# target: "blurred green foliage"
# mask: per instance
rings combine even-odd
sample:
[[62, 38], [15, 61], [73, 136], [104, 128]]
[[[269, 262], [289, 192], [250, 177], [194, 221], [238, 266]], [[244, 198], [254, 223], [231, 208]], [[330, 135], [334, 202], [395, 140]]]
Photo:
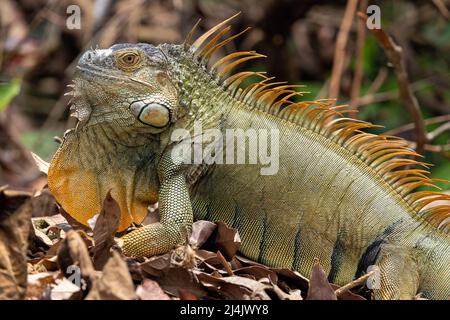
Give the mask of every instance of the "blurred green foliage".
[[18, 78], [14, 78], [11, 82], [7, 83], [0, 83], [0, 112], [8, 106], [13, 98], [19, 94], [21, 85], [21, 80]]
[[[237, 19], [237, 29], [249, 26], [255, 27], [253, 38], [246, 35], [229, 44], [229, 50], [256, 50], [275, 59], [257, 60], [244, 64], [241, 70], [262, 71], [268, 71], [267, 76], [274, 76], [275, 66], [284, 65], [274, 81], [283, 81], [290, 77], [292, 83], [306, 86], [298, 91], [309, 92], [300, 99], [308, 100], [326, 96], [332, 68], [332, 55], [335, 38], [340, 26], [340, 17], [344, 11], [345, 2], [322, 1], [225, 1], [199, 0], [193, 12], [177, 11], [169, 5], [170, 1], [153, 2], [142, 20], [145, 24], [158, 26], [162, 23], [153, 17], [153, 12], [166, 13], [168, 17], [176, 18], [182, 14], [184, 19], [166, 19], [170, 22], [165, 28], [182, 40], [200, 15], [208, 22], [199, 27], [205, 29], [236, 11], [242, 11], [241, 20]], [[431, 1], [393, 0], [373, 2], [381, 7], [382, 28], [394, 37], [404, 50], [410, 79], [420, 103], [422, 114], [425, 119], [448, 113], [443, 107], [432, 109], [430, 104], [450, 106], [450, 21], [444, 18]], [[54, 126], [40, 126], [46, 121], [45, 116], [59, 100], [62, 88], [57, 85], [69, 82], [71, 75], [62, 73], [83, 48], [84, 35], [90, 28], [77, 32], [61, 30], [65, 37], [55, 40], [59, 46], [55, 56], [50, 55], [36, 66], [23, 81], [23, 88], [30, 87], [21, 107], [34, 124], [21, 138], [24, 144], [47, 161], [58, 147], [53, 136], [62, 136], [67, 120], [68, 111], [64, 110]], [[367, 32], [362, 55], [363, 75], [360, 96], [366, 96], [382, 68], [387, 68], [389, 74], [376, 93], [395, 93], [398, 89], [398, 83], [382, 49], [371, 33]], [[379, 134], [401, 126], [412, 121], [399, 98], [395, 98], [360, 106], [357, 118], [385, 126], [370, 131]], [[343, 76], [339, 103], [347, 103], [352, 78], [355, 67], [355, 50], [356, 28], [349, 35], [348, 53], [351, 58]], [[110, 37], [121, 32], [117, 29], [106, 37], [113, 42], [123, 42], [140, 41], [154, 43], [177, 41], [160, 34], [161, 29], [151, 29], [144, 34], [150, 38], [136, 39], [131, 29], [124, 28], [121, 37]], [[441, 154], [426, 152], [424, 161], [435, 164], [431, 169], [432, 177], [450, 180], [450, 160]], [[10, 83], [0, 86], [0, 110], [4, 109], [20, 90], [22, 80], [15, 78]], [[450, 132], [445, 132], [433, 141], [433, 145], [450, 145]], [[45, 22], [33, 31], [42, 41], [46, 35]], [[405, 139], [414, 140], [413, 130], [400, 133]], [[243, 82], [242, 87], [256, 81], [259, 77], [249, 77]], [[108, 21], [113, 21], [118, 14], [112, 10]], [[437, 183], [443, 188], [450, 189], [450, 183]], [[428, 131], [438, 128], [438, 124], [428, 126]], [[309, 56], [301, 51], [305, 48], [310, 48]], [[303, 31], [295, 36], [294, 30], [300, 31], [300, 25]], [[301, 6], [303, 11], [293, 14]], [[284, 13], [275, 16], [277, 10]], [[302, 68], [309, 64], [314, 65], [309, 68]], [[254, 6], [259, 10], [248, 10]], [[144, 12], [144, 6], [138, 10]], [[433, 101], [427, 105], [425, 101]]]
[[59, 136], [63, 133], [58, 131], [52, 130], [44, 130], [40, 129], [38, 130], [34, 130], [28, 131], [23, 133], [20, 140], [27, 148], [31, 150], [38, 155], [44, 160], [49, 161], [57, 149], [58, 145], [54, 138], [55, 136]]

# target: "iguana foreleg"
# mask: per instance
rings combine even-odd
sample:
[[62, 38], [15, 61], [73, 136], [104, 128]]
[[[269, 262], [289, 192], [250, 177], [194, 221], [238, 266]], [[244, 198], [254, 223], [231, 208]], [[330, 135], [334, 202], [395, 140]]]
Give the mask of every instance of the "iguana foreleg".
[[163, 157], [158, 167], [158, 173], [161, 183], [159, 191], [159, 204], [160, 222], [151, 224], [130, 233], [121, 238], [121, 241], [123, 253], [129, 256], [139, 257], [150, 256], [160, 254], [167, 252], [174, 247], [185, 242], [192, 227], [193, 219], [192, 209], [187, 186], [181, 162], [174, 159], [169, 155]]

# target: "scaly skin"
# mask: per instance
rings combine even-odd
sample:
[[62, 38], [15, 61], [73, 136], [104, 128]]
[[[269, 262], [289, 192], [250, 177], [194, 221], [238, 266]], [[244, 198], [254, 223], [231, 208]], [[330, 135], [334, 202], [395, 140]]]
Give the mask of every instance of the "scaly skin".
[[[145, 217], [147, 205], [159, 201], [161, 221], [133, 231], [120, 239], [124, 253], [133, 256], [149, 256], [166, 252], [187, 239], [193, 219], [221, 220], [238, 229], [242, 240], [242, 254], [271, 266], [291, 268], [309, 276], [314, 258], [318, 256], [333, 283], [344, 284], [366, 272], [368, 266], [375, 264], [381, 268], [381, 288], [374, 291], [376, 299], [410, 299], [420, 291], [426, 298], [443, 299], [450, 297], [450, 240], [446, 233], [435, 228], [430, 221], [418, 217], [419, 211], [409, 196], [411, 191], [406, 183], [396, 184], [380, 172], [388, 162], [377, 168], [369, 157], [377, 160], [373, 153], [364, 153], [357, 150], [347, 136], [327, 132], [325, 122], [311, 124], [299, 116], [264, 111], [257, 100], [235, 94], [230, 86], [226, 88], [196, 60], [198, 49], [195, 44], [189, 50], [181, 45], [161, 45], [157, 47], [142, 44], [114, 46], [107, 50], [90, 51], [82, 57], [73, 92], [75, 114], [80, 120], [76, 129], [66, 133], [63, 143], [53, 159], [49, 172], [49, 188], [67, 212], [83, 223], [100, 211], [102, 200], [110, 188], [122, 211], [120, 230], [124, 230], [133, 222], [139, 223]], [[279, 172], [274, 175], [260, 175], [261, 165], [189, 165], [174, 155], [184, 144], [173, 140], [172, 134], [182, 127], [194, 133], [194, 124], [199, 121], [204, 129], [217, 129], [225, 133], [225, 129], [278, 129], [280, 138]], [[358, 133], [352, 129], [356, 122], [351, 122], [347, 127], [355, 138]], [[386, 141], [379, 141], [382, 151], [389, 147]], [[147, 102], [136, 104], [139, 99]]]

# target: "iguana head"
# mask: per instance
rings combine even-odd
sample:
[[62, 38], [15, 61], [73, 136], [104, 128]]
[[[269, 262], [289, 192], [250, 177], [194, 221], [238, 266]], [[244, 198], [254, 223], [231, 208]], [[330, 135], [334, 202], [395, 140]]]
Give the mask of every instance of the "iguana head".
[[123, 230], [133, 222], [140, 223], [146, 215], [148, 205], [157, 201], [158, 177], [154, 168], [159, 154], [164, 147], [161, 141], [161, 133], [165, 131], [176, 121], [178, 100], [177, 89], [169, 78], [167, 58], [161, 49], [148, 44], [118, 44], [106, 49], [87, 50], [80, 58], [74, 78], [71, 106], [72, 113], [79, 121], [76, 128], [65, 133], [63, 143], [53, 158], [50, 166], [48, 179], [49, 187], [57, 200], [68, 213], [82, 223], [87, 224], [89, 219], [100, 211], [104, 198], [110, 189], [114, 199], [119, 203], [122, 215], [119, 229]]
[[177, 93], [175, 87], [169, 79], [167, 72], [167, 60], [163, 52], [155, 46], [148, 44], [118, 44], [106, 49], [87, 50], [80, 58], [75, 76], [72, 105], [73, 115], [79, 119], [79, 126], [120, 119], [136, 119], [136, 126], [145, 125], [150, 132], [159, 133], [171, 123], [175, 121], [176, 115]]

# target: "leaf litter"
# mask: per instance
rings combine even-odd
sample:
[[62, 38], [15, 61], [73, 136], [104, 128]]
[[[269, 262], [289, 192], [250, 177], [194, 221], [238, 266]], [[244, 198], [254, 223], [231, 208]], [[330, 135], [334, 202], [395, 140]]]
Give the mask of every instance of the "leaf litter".
[[[358, 288], [335, 295], [340, 286], [329, 283], [319, 261], [315, 259], [310, 280], [294, 270], [268, 267], [239, 255], [241, 241], [238, 231], [227, 226], [224, 222], [195, 221], [188, 244], [180, 246], [165, 254], [143, 259], [136, 259], [124, 256], [115, 244], [115, 238], [121, 211], [109, 192], [105, 199], [102, 208], [91, 229], [72, 222], [45, 189], [35, 195], [2, 187], [0, 191], [0, 296], [5, 299], [98, 300], [104, 299], [133, 300], [160, 300], [179, 299], [183, 300], [218, 299], [290, 300], [319, 299], [362, 300], [371, 296], [357, 294], [362, 291]], [[10, 256], [13, 250], [17, 256]]]

